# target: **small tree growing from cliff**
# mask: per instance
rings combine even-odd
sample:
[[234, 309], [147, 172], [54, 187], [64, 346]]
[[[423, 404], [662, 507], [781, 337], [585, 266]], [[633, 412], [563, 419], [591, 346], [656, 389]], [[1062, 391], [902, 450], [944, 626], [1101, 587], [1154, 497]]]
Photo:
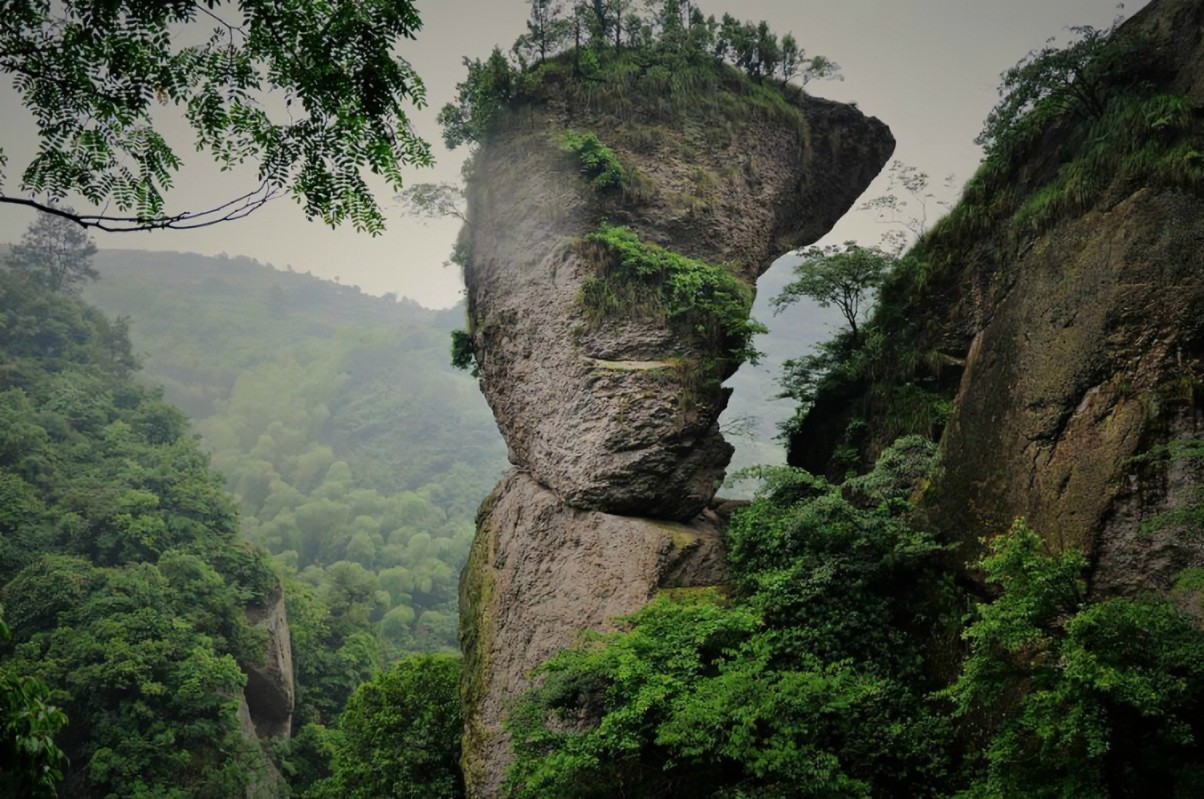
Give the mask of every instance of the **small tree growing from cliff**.
[[880, 286], [895, 263], [895, 257], [877, 247], [863, 247], [849, 240], [843, 246], [833, 245], [810, 248], [802, 252], [802, 260], [794, 269], [795, 277], [771, 303], [777, 312], [804, 297], [811, 297], [822, 307], [837, 306], [848, 324], [855, 344], [862, 336], [858, 324], [874, 290]]

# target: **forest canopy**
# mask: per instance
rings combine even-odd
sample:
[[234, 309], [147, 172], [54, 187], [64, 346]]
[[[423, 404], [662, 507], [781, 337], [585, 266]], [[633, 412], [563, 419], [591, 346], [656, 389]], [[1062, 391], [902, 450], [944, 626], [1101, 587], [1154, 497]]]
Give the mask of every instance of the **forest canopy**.
[[0, 673], [43, 682], [50, 690], [44, 699], [65, 711], [67, 722], [55, 742], [68, 756], [63, 795], [171, 795], [187, 773], [190, 790], [230, 796], [246, 788], [264, 756], [240, 734], [237, 712], [246, 678], [241, 666], [263, 657], [265, 637], [246, 620], [245, 608], [270, 603], [280, 584], [264, 552], [238, 540], [237, 515], [181, 413], [130, 379], [134, 363], [125, 329], [72, 296], [53, 292], [18, 272], [0, 269], [0, 601], [13, 637], [0, 643]]

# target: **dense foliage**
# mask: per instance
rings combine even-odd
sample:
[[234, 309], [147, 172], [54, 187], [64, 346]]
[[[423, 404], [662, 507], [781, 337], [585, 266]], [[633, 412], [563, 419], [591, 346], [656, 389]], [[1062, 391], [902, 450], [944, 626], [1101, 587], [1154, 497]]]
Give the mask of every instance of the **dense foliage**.
[[534, 797], [653, 796], [934, 796], [946, 775], [950, 728], [924, 690], [923, 645], [937, 609], [923, 586], [932, 580], [939, 550], [931, 538], [906, 524], [906, 496], [933, 466], [932, 446], [903, 442], [904, 457], [887, 461], [870, 482], [839, 487], [790, 469], [776, 470], [758, 500], [735, 517], [730, 534], [735, 595], [683, 592], [665, 596], [626, 620], [626, 632], [587, 638], [541, 667], [545, 681], [517, 710], [512, 721], [518, 759], [508, 779], [513, 795]]
[[790, 33], [780, 39], [764, 23], [741, 22], [728, 14], [720, 20], [703, 14], [696, 4], [675, 0], [647, 3], [643, 9], [628, 0], [570, 2], [567, 10], [559, 0], [533, 0], [528, 33], [519, 38], [512, 50], [513, 61], [496, 48], [488, 59], [465, 59], [468, 76], [458, 87], [457, 101], [444, 106], [439, 116], [449, 148], [482, 141], [502, 108], [538, 97], [542, 87], [577, 82], [575, 99], [588, 108], [605, 92], [631, 91], [636, 83], [648, 100], [667, 104], [716, 101], [713, 94], [699, 89], [722, 75], [748, 95], [751, 102], [786, 109], [780, 87], [797, 78], [802, 82], [839, 76], [839, 66], [823, 56], [807, 57]]
[[1077, 551], [1051, 555], [1039, 537], [1020, 521], [1006, 534], [994, 540], [980, 567], [1004, 591], [998, 599], [982, 606], [964, 634], [971, 647], [960, 678], [949, 690], [963, 716], [1002, 717], [983, 755], [985, 769], [964, 796], [1095, 799], [1151, 796], [1190, 797], [1204, 792], [1203, 724], [1199, 712], [1204, 696], [1204, 636], [1191, 618], [1163, 597], [1111, 598], [1088, 603], [1083, 575], [1088, 563]]
[[229, 796], [244, 789], [263, 760], [258, 748], [242, 739], [236, 715], [245, 677], [239, 664], [263, 657], [263, 634], [247, 624], [244, 609], [268, 601], [278, 582], [263, 554], [237, 541], [237, 517], [181, 413], [129, 379], [133, 363], [124, 329], [70, 296], [50, 291], [19, 272], [0, 272], [0, 573], [0, 592], [13, 636], [1, 649], [3, 671], [44, 681], [69, 720], [57, 742], [69, 757], [65, 795]]
[[[54, 798], [56, 784], [63, 779], [67, 764], [66, 756], [54, 740], [67, 722], [66, 714], [52, 703], [50, 687], [42, 680], [17, 674], [10, 666], [0, 662], [0, 788], [7, 796], [23, 796], [32, 799]], [[0, 644], [7, 644], [12, 636], [0, 613]]]
[[[0, 65], [37, 123], [39, 151], [22, 172], [19, 186], [0, 195], [0, 202], [23, 202], [105, 229], [187, 228], [243, 216], [286, 190], [305, 206], [306, 215], [334, 225], [349, 219], [359, 230], [380, 231], [384, 219], [361, 172], [368, 170], [400, 189], [403, 166], [430, 163], [429, 147], [413, 133], [405, 111], [406, 104], [424, 105], [424, 87], [407, 62], [393, 53], [399, 40], [412, 38], [422, 23], [409, 0], [363, 0], [353, 3], [311, 3], [288, 0], [208, 0], [202, 3], [89, 0], [58, 5], [45, 0], [6, 1], [0, 33]], [[257, 187], [241, 197], [188, 212], [168, 212], [164, 197], [183, 161], [161, 131], [158, 105], [179, 109], [195, 136], [195, 149], [207, 153], [225, 170], [250, 160], [258, 166]], [[54, 205], [70, 193], [120, 213], [76, 214]]]
[[459, 709], [460, 658], [456, 655], [412, 655], [394, 665], [392, 669], [359, 686], [349, 699], [340, 720], [338, 732], [333, 735], [333, 773], [305, 794], [308, 799], [458, 799], [465, 794], [459, 764], [462, 719]]
[[[907, 498], [923, 488], [937, 467], [932, 443], [910, 436], [887, 450], [872, 472], [837, 486], [789, 468], [772, 471], [756, 501], [735, 516], [729, 532], [733, 579], [730, 596], [710, 591], [670, 591], [623, 622], [623, 632], [589, 635], [540, 667], [543, 684], [525, 697], [510, 721], [518, 757], [507, 781], [512, 797], [671, 796], [760, 797], [951, 797], [973, 799], [1196, 796], [1202, 788], [1199, 708], [1204, 700], [1204, 633], [1181, 605], [1204, 585], [1198, 570], [1181, 575], [1178, 606], [1166, 597], [1089, 598], [1083, 578], [1087, 562], [1077, 551], [1051, 552], [1022, 521], [993, 540], [978, 569], [999, 593], [966, 615], [966, 597], [943, 567], [942, 548], [915, 527]], [[965, 661], [959, 664], [958, 632], [965, 641]]]
[[753, 292], [725, 266], [710, 264], [675, 253], [654, 243], [644, 241], [630, 228], [605, 224], [584, 238], [582, 250], [600, 264], [599, 275], [583, 284], [581, 301], [588, 316], [599, 318], [637, 313], [644, 315], [660, 313], [669, 323], [679, 324], [684, 335], [698, 338], [712, 351], [717, 351], [736, 364], [746, 360], [755, 362], [757, 353], [752, 346], [752, 337], [767, 330], [749, 316]]
[[167, 395], [188, 410], [240, 507], [242, 535], [268, 549], [284, 572], [297, 675], [297, 723], [332, 722], [355, 686], [402, 653], [456, 647], [456, 583], [471, 541], [475, 508], [505, 467], [504, 447], [474, 382], [448, 369], [444, 341], [463, 311], [429, 312], [408, 301], [366, 296], [355, 289], [272, 269], [245, 259], [224, 260], [167, 254], [105, 253], [97, 265], [104, 276], [88, 294], [110, 312], [129, 314], [133, 340], [146, 357], [145, 380], [166, 385]]

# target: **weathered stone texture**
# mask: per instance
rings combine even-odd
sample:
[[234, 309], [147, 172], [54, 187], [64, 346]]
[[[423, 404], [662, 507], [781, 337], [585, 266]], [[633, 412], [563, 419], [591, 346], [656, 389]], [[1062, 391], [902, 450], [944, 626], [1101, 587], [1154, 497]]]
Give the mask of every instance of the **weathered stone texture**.
[[508, 704], [533, 685], [529, 671], [559, 650], [574, 644], [582, 629], [613, 630], [613, 619], [641, 609], [659, 589], [718, 585], [725, 580], [725, 562], [719, 538], [718, 517], [707, 511], [688, 524], [574, 510], [523, 472], [511, 472], [496, 489], [479, 520], [478, 536], [460, 589], [462, 613], [467, 620], [465, 645], [469, 668], [465, 684], [467, 738], [465, 768], [477, 795], [496, 796], [503, 770], [509, 759], [509, 738], [502, 727]]
[[[824, 235], [882, 168], [895, 144], [885, 126], [848, 106], [805, 97], [802, 116], [744, 109], [730, 120], [688, 119], [669, 130], [640, 116], [645, 98], [631, 97], [622, 114], [565, 111], [565, 103], [535, 104], [501, 120], [472, 162], [467, 227], [463, 242], [471, 335], [483, 387], [516, 467], [483, 506], [474, 547], [461, 581], [461, 636], [465, 659], [462, 693], [466, 723], [463, 762], [469, 795], [495, 798], [511, 754], [503, 724], [509, 704], [532, 685], [532, 670], [587, 629], [609, 629], [615, 617], [636, 612], [662, 588], [716, 585], [726, 580], [717, 514], [706, 509], [721, 482], [732, 451], [716, 425], [729, 394], [718, 386], [735, 366], [671, 324], [663, 312], [633, 307], [614, 317], [586, 319], [581, 289], [600, 269], [580, 240], [605, 221], [630, 227], [645, 241], [712, 264], [725, 264], [750, 287], [775, 257]], [[630, 195], [599, 195], [559, 143], [567, 129], [590, 130], [616, 151], [641, 188]]]
[[267, 633], [267, 648], [262, 662], [242, 664], [248, 679], [244, 693], [250, 716], [254, 723], [257, 736], [262, 739], [290, 736], [295, 693], [290, 633], [285, 610], [283, 591], [273, 595], [264, 607], [254, 606], [247, 609], [247, 621]]

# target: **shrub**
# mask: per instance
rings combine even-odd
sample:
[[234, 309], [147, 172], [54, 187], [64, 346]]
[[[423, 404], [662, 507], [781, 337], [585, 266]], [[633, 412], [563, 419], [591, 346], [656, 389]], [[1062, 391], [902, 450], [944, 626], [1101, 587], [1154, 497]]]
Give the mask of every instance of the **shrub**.
[[[577, 646], [559, 653], [540, 669], [545, 683], [521, 701], [510, 719], [518, 758], [506, 781], [514, 797], [690, 796], [709, 797], [846, 797], [939, 795], [945, 776], [949, 729], [925, 695], [918, 616], [929, 611], [919, 591], [939, 549], [928, 535], [909, 528], [901, 517], [909, 480], [878, 479], [885, 502], [872, 509], [857, 508], [843, 498], [840, 488], [795, 469], [773, 469], [756, 502], [736, 515], [730, 531], [735, 598], [700, 589], [670, 592], [623, 621], [623, 632], [585, 635]], [[916, 470], [898, 467], [909, 455], [900, 452], [888, 470], [893, 475]]]
[[981, 770], [966, 796], [1101, 799], [1107, 797], [1198, 796], [1204, 788], [1204, 771], [1200, 741], [1204, 726], [1198, 711], [1204, 698], [1204, 636], [1188, 617], [1163, 598], [1111, 598], [1089, 603], [1082, 575], [1088, 561], [1078, 552], [1051, 553], [1033, 531], [1019, 519], [1008, 533], [994, 540], [980, 565], [989, 580], [1000, 585], [1003, 592], [994, 602], [982, 605], [964, 635], [971, 648], [960, 677], [946, 694], [957, 702], [956, 712], [963, 717], [991, 718], [1001, 715], [982, 759]]
[[563, 139], [564, 148], [578, 157], [582, 171], [592, 182], [595, 189], [600, 191], [623, 187], [627, 182], [627, 171], [613, 150], [603, 144], [593, 132], [578, 132], [571, 130], [565, 133]]

